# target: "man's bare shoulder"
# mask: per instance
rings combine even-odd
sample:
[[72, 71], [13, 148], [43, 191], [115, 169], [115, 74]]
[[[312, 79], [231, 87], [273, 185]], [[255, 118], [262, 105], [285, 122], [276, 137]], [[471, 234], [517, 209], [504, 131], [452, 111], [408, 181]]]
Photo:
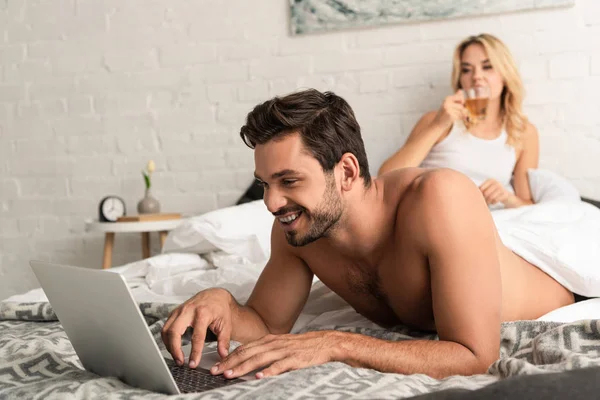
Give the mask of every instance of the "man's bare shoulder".
[[450, 223], [457, 213], [468, 212], [468, 208], [477, 203], [485, 204], [484, 200], [475, 184], [465, 175], [453, 170], [452, 169], [418, 169], [405, 177], [403, 183], [398, 186], [402, 188], [397, 200], [397, 210], [396, 215], [399, 228], [415, 234], [430, 229], [434, 229], [437, 224], [444, 223]]
[[[458, 172], [450, 169], [442, 168], [430, 169], [432, 168], [405, 168], [391, 171], [379, 177], [384, 189], [384, 198], [386, 202], [390, 202], [399, 205], [406, 202], [417, 201], [422, 201], [430, 198], [435, 199], [435, 195], [432, 189], [458, 193], [466, 186], [476, 187], [469, 178]], [[455, 187], [456, 182], [460, 185]]]
[[417, 179], [418, 178], [431, 170], [427, 169], [416, 167], [411, 167], [407, 168], [403, 168], [391, 171], [379, 176], [377, 179], [379, 180], [380, 187], [383, 187], [384, 202], [398, 202], [407, 188], [414, 184]]
[[382, 181], [384, 187], [385, 195], [394, 198], [398, 197], [398, 201], [403, 201], [405, 196], [409, 194], [436, 198], [435, 195], [438, 190], [443, 190], [444, 192], [460, 194], [467, 187], [471, 188], [469, 195], [473, 193], [477, 193], [475, 184], [466, 176], [459, 172], [446, 168], [437, 168], [435, 169], [414, 167], [396, 170], [382, 175], [378, 178]]

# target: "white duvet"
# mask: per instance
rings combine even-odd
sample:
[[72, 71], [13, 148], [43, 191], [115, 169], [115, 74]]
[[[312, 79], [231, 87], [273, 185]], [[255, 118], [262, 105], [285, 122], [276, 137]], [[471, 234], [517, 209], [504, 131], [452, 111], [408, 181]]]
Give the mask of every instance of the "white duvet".
[[500, 210], [491, 212], [503, 243], [514, 252], [545, 272], [571, 291], [587, 297], [600, 297], [600, 209], [584, 202], [554, 201], [515, 209]]

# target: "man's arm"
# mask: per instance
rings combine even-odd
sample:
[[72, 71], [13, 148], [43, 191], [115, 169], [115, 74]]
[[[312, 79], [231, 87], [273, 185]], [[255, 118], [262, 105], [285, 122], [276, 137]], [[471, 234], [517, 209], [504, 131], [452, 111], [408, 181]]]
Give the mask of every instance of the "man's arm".
[[271, 233], [271, 256], [260, 277], [246, 306], [240, 306], [229, 292], [220, 288], [209, 289], [199, 293], [185, 302], [172, 312], [162, 330], [163, 341], [176, 362], [181, 365], [184, 357], [181, 347], [181, 338], [189, 326], [193, 327], [192, 348], [190, 355], [190, 366], [195, 367], [199, 362], [208, 328], [216, 334], [218, 339], [218, 352], [224, 358], [228, 353], [230, 339], [245, 343], [259, 339], [270, 333], [287, 333], [292, 327], [308, 297], [313, 275], [305, 263], [291, 252], [277, 219]]
[[405, 374], [422, 373], [439, 378], [457, 374], [468, 375], [484, 372], [499, 357], [502, 291], [499, 259], [496, 244], [497, 238], [493, 220], [477, 188], [468, 178], [450, 170], [439, 170], [425, 174], [414, 194], [414, 234], [419, 246], [429, 261], [434, 317], [440, 341], [416, 340], [393, 342], [340, 332], [336, 342], [340, 344], [332, 358], [352, 365]]
[[240, 322], [250, 320], [243, 316], [250, 312], [261, 319], [252, 330], [246, 324], [234, 322], [232, 328], [232, 339], [245, 343], [255, 340], [269, 333], [273, 334], [288, 333], [293, 326], [308, 298], [313, 277], [313, 273], [300, 258], [293, 254], [278, 221], [275, 219], [271, 234], [271, 257], [262, 272], [245, 307], [238, 308], [239, 315], [233, 317]]

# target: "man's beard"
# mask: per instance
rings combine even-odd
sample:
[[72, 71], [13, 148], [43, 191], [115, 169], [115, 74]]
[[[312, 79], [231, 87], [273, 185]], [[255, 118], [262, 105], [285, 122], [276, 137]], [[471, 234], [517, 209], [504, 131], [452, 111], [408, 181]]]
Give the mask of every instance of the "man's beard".
[[342, 215], [343, 211], [343, 207], [341, 199], [336, 190], [335, 178], [333, 172], [326, 174], [326, 189], [321, 201], [314, 211], [309, 214], [303, 209], [303, 213], [310, 225], [307, 232], [302, 235], [297, 230], [286, 232], [286, 238], [289, 244], [295, 247], [305, 246], [327, 235], [332, 228], [336, 226]]

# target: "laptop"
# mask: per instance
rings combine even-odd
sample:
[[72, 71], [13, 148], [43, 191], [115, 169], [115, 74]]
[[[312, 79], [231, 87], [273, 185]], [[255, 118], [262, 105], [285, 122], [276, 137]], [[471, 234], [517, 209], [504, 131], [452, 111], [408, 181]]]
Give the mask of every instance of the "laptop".
[[180, 367], [176, 365], [166, 351], [161, 352], [149, 328], [122, 275], [106, 270], [98, 270], [31, 260], [30, 264], [48, 299], [85, 369], [98, 375], [116, 377], [134, 387], [167, 394], [199, 392], [244, 382], [255, 377], [251, 374], [235, 379], [227, 379], [220, 375], [214, 376], [208, 371], [220, 358], [215, 350], [207, 349], [203, 352], [200, 364], [195, 370], [187, 367], [187, 361]]

